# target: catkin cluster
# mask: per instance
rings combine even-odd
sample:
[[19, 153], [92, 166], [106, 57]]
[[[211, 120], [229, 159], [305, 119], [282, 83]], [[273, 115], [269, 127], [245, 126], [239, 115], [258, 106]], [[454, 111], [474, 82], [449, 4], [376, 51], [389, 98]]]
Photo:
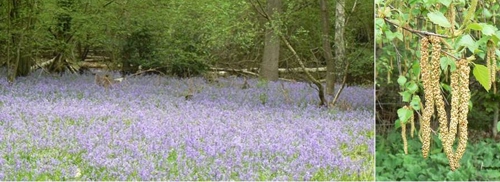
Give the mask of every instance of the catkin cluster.
[[[468, 103], [470, 99], [469, 82], [469, 77], [470, 69], [468, 65], [468, 61], [464, 59], [457, 61], [457, 69], [450, 74], [451, 81], [450, 85], [452, 94], [451, 109], [449, 119], [446, 111], [444, 98], [441, 93], [440, 78], [440, 72], [441, 38], [434, 36], [430, 36], [429, 38], [425, 37], [421, 39], [421, 57], [420, 61], [421, 71], [421, 79], [423, 84], [425, 104], [420, 122], [420, 126], [422, 143], [422, 151], [424, 158], [427, 158], [429, 152], [430, 144], [431, 127], [430, 125], [432, 117], [436, 112], [436, 118], [439, 123], [439, 132], [445, 153], [449, 160], [451, 169], [454, 170], [459, 167], [459, 161], [464, 154], [467, 141], [467, 125]], [[458, 131], [458, 146], [456, 152], [453, 151], [453, 145]], [[429, 41], [432, 45], [432, 53], [430, 56], [428, 51], [429, 45]]]

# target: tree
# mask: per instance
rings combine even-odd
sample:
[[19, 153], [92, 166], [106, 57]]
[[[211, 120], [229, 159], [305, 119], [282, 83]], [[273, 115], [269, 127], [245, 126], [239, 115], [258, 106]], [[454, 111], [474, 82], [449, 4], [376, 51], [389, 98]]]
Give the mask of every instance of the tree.
[[50, 28], [49, 30], [52, 34], [56, 43], [57, 41], [57, 47], [54, 53], [56, 55], [54, 60], [50, 66], [51, 71], [60, 73], [64, 72], [67, 65], [69, 63], [67, 59], [69, 59], [72, 51], [74, 51], [70, 47], [73, 42], [73, 37], [75, 32], [73, 26], [73, 16], [69, 13], [76, 12], [75, 8], [76, 4], [73, 0], [57, 0], [56, 2], [57, 6], [61, 12], [54, 17], [57, 21], [56, 25]]
[[325, 0], [320, 0], [321, 15], [322, 43], [322, 47], [324, 52], [324, 56], [327, 64], [326, 89], [326, 93], [330, 95], [332, 95], [334, 91], [335, 79], [334, 66], [334, 62], [330, 41], [330, 30], [328, 2]]
[[[345, 23], [345, 9], [344, 11], [345, 4], [345, 0], [336, 0], [335, 21], [335, 59], [337, 62], [337, 64], [345, 60], [345, 45], [344, 41]], [[335, 70], [336, 62], [332, 59], [327, 62], [327, 94], [333, 95], [334, 90], [334, 86], [336, 79]], [[325, 50], [325, 55], [328, 49], [325, 49], [326, 43], [324, 39], [323, 43], [323, 47]], [[327, 7], [326, 2], [322, 2], [322, 9]]]
[[260, 74], [262, 78], [272, 81], [278, 80], [278, 67], [280, 51], [280, 43], [278, 35], [280, 30], [279, 21], [276, 17], [280, 15], [282, 3], [281, 0], [267, 0], [267, 14], [272, 21], [269, 21], [269, 25], [270, 26], [266, 27], [265, 40], [264, 48], [263, 59], [261, 66], [261, 70]]
[[14, 82], [16, 77], [21, 76], [25, 76], [29, 73], [31, 64], [32, 64], [31, 57], [31, 44], [27, 44], [26, 40], [30, 39], [34, 28], [34, 15], [36, 7], [36, 1], [25, 1], [11, 0], [6, 3], [7, 13], [8, 13], [7, 24], [7, 55], [8, 79], [10, 83]]

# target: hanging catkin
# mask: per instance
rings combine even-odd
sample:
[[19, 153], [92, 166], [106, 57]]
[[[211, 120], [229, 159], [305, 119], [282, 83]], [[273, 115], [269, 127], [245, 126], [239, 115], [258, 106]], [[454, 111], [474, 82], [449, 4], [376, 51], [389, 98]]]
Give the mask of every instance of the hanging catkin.
[[467, 118], [468, 112], [468, 104], [470, 99], [469, 80], [470, 68], [466, 59], [463, 59], [458, 62], [459, 67], [457, 68], [460, 74], [459, 78], [460, 82], [459, 88], [460, 92], [459, 96], [461, 101], [459, 107], [458, 123], [459, 135], [457, 150], [454, 156], [455, 160], [455, 168], [460, 167], [459, 162], [463, 155], [465, 151], [467, 145], [468, 135], [467, 126], [468, 122]]
[[422, 148], [423, 158], [427, 158], [429, 152], [430, 144], [430, 136], [431, 134], [430, 121], [434, 111], [434, 99], [432, 86], [431, 81], [431, 67], [428, 60], [429, 58], [429, 41], [427, 37], [423, 37], [420, 41], [421, 47], [420, 49], [421, 53], [420, 65], [421, 69], [421, 78], [424, 90], [424, 94], [425, 104], [422, 112], [422, 116], [420, 119], [420, 130], [422, 141]]
[[443, 97], [441, 93], [440, 78], [440, 64], [441, 46], [441, 42], [440, 38], [435, 36], [431, 36], [430, 40], [432, 44], [432, 49], [431, 66], [432, 72], [431, 77], [434, 100], [437, 112], [437, 116], [439, 123], [439, 132], [443, 146], [445, 152], [450, 163], [450, 167], [454, 170], [454, 155], [452, 146], [449, 143], [450, 138], [448, 134], [449, 127], [448, 126], [448, 119], [446, 111]]
[[[462, 105], [460, 104], [463, 102], [461, 94], [462, 92], [461, 73], [462, 68], [462, 64], [460, 61], [456, 63], [456, 70], [451, 73], [451, 80], [450, 84], [451, 90], [451, 96], [452, 94], [451, 101], [450, 122], [449, 129], [448, 140], [443, 142], [443, 146], [452, 146], [455, 141], [458, 126], [461, 114]], [[457, 161], [454, 155], [453, 158], [450, 162], [450, 166], [453, 170], [457, 167]]]
[[411, 131], [410, 135], [413, 139], [414, 135], [415, 129], [414, 114], [412, 114], [410, 118], [410, 122], [411, 126], [410, 133]]
[[408, 154], [408, 150], [407, 147], [408, 147], [406, 135], [406, 123], [401, 121], [400, 120], [401, 124], [401, 134], [403, 141], [404, 153], [407, 154]]
[[491, 41], [488, 42], [487, 59], [487, 67], [489, 71], [491, 82], [494, 83], [496, 78], [496, 67], [497, 69], [496, 60], [496, 56], [495, 52], [496, 48], [495, 44]]

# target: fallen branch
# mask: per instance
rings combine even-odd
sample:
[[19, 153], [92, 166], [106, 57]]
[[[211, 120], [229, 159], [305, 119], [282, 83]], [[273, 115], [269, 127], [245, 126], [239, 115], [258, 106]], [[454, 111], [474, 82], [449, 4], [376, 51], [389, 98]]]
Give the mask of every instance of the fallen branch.
[[247, 69], [240, 69], [224, 68], [210, 68], [211, 71], [220, 71], [233, 72], [242, 73], [254, 76], [259, 76], [259, 74], [252, 72]]
[[[310, 72], [324, 72], [328, 69], [325, 67], [307, 68], [297, 67], [295, 68], [279, 68], [278, 71], [280, 73], [291, 73], [289, 72], [302, 73], [307, 71]], [[257, 69], [259, 68], [241, 69], [222, 68], [210, 68], [211, 70], [216, 71], [224, 71], [243, 72], [251, 72], [259, 70]]]
[[291, 45], [284, 35], [280, 34], [279, 36], [283, 42], [284, 42], [287, 47], [292, 53], [295, 57], [301, 67], [302, 68], [309, 79], [318, 89], [318, 94], [320, 101], [320, 106], [326, 106], [326, 101], [323, 86], [319, 80], [318, 80], [313, 76], [310, 73], [306, 68], [302, 60], [295, 50]]
[[327, 71], [327, 68], [325, 67], [309, 68], [305, 68], [299, 67], [297, 68], [279, 68], [278, 71], [280, 73], [299, 72], [297, 73], [308, 72], [323, 72]]
[[[250, 69], [241, 69], [223, 68], [210, 68], [210, 70], [218, 73], [219, 75], [219, 73], [224, 71], [225, 72], [241, 73], [257, 77], [259, 77], [261, 76], [257, 73], [250, 71], [248, 70]], [[283, 78], [279, 78], [279, 80], [290, 82], [296, 82], [296, 80]]]
[[93, 62], [104, 61], [111, 60], [111, 58], [106, 56], [101, 56], [89, 55], [89, 57], [88, 55], [84, 61], [87, 62]]
[[82, 61], [84, 62], [79, 62], [79, 66], [83, 68], [92, 68], [103, 69], [107, 69], [108, 67], [107, 65], [102, 63], [94, 62]]
[[31, 72], [40, 68], [42, 68], [54, 62], [57, 57], [57, 56], [49, 60], [43, 62], [39, 64], [37, 63], [30, 68]]
[[336, 102], [337, 102], [340, 95], [340, 94], [345, 87], [347, 79], [348, 67], [349, 69], [350, 62], [347, 62], [347, 64], [344, 71], [344, 74], [342, 82], [340, 89], [339, 89], [334, 97], [334, 98], [331, 103], [331, 107], [335, 106]]

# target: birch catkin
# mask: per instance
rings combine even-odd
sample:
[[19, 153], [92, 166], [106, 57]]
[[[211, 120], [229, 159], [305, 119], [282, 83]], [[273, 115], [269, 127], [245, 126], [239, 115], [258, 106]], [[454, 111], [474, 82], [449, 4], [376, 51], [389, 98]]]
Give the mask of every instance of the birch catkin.
[[[462, 106], [461, 103], [463, 102], [461, 94], [462, 90], [461, 85], [461, 78], [462, 64], [459, 60], [456, 65], [456, 70], [451, 73], [451, 83], [450, 83], [452, 99], [451, 97], [451, 104], [450, 121], [448, 139], [447, 141], [443, 141], [443, 146], [452, 147], [455, 140], [457, 131], [458, 124], [460, 119]], [[452, 157], [454, 158], [450, 161], [450, 166], [453, 170], [455, 169], [457, 165], [456, 166], [457, 160], [453, 153]]]
[[452, 143], [451, 138], [448, 134], [449, 127], [448, 126], [448, 119], [446, 111], [443, 97], [441, 93], [440, 78], [440, 64], [441, 46], [441, 42], [440, 38], [435, 36], [431, 36], [430, 39], [433, 47], [431, 61], [432, 75], [432, 85], [434, 100], [437, 112], [437, 116], [439, 123], [439, 133], [441, 137], [441, 140], [443, 144], [444, 151], [446, 155], [449, 160], [451, 169], [455, 171], [453, 163], [455, 163], [453, 150], [452, 146], [450, 142]]
[[434, 99], [432, 86], [431, 81], [431, 67], [428, 60], [429, 58], [429, 41], [427, 37], [423, 37], [420, 42], [421, 46], [420, 50], [421, 52], [420, 66], [421, 68], [421, 78], [424, 90], [424, 95], [425, 103], [422, 115], [420, 119], [420, 127], [422, 139], [422, 148], [423, 158], [427, 158], [429, 152], [430, 144], [430, 133], [431, 135], [430, 121], [434, 111]]
[[[468, 137], [467, 126], [468, 104], [470, 99], [469, 80], [470, 68], [468, 65], [468, 60], [464, 59], [457, 61], [456, 65], [456, 70], [452, 71], [450, 77], [451, 81], [450, 85], [451, 89], [451, 109], [449, 119], [445, 106], [445, 99], [441, 92], [440, 78], [441, 74], [440, 64], [442, 39], [436, 36], [425, 36], [420, 41], [420, 50], [421, 54], [420, 63], [421, 73], [420, 77], [422, 82], [425, 103], [421, 103], [422, 115], [420, 118], [420, 128], [419, 137], [422, 142], [422, 153], [424, 158], [428, 158], [431, 138], [431, 127], [430, 125], [433, 114], [437, 112], [436, 118], [439, 123], [439, 133], [443, 146], [444, 151], [449, 161], [451, 170], [455, 170], [460, 167], [459, 162], [465, 151]], [[406, 125], [402, 122], [402, 132], [405, 154], [407, 153], [406, 134]], [[495, 50], [489, 48], [488, 53], [488, 60], [492, 62]], [[455, 153], [453, 145], [458, 134], [458, 146]], [[429, 45], [432, 44], [432, 55], [429, 54]], [[489, 67], [493, 68], [493, 63], [488, 62]], [[409, 121], [413, 126], [413, 115]], [[411, 125], [411, 133], [413, 134], [414, 127]], [[490, 75], [492, 79], [494, 75]], [[492, 74], [491, 70], [488, 71]]]
[[496, 48], [495, 44], [493, 42], [489, 41], [488, 43], [487, 58], [487, 67], [489, 71], [491, 82], [494, 83], [496, 78], [496, 70], [497, 66], [496, 61], [496, 56], [495, 52]]
[[404, 152], [406, 154], [408, 154], [408, 148], [407, 150], [408, 144], [407, 146], [406, 130], [406, 123], [401, 121], [400, 120], [401, 124], [401, 135], [403, 140]]
[[414, 136], [415, 128], [415, 126], [414, 122], [415, 124], [414, 119], [414, 114], [412, 114], [410, 118], [410, 122], [411, 126], [410, 133], [411, 131], [410, 135], [413, 139]]
[[459, 113], [458, 118], [459, 139], [458, 143], [457, 150], [454, 157], [455, 159], [455, 168], [460, 167], [459, 162], [465, 152], [466, 146], [467, 146], [468, 134], [467, 128], [468, 122], [467, 118], [468, 112], [468, 104], [470, 99], [469, 80], [470, 68], [466, 59], [463, 59], [458, 62], [460, 66], [458, 70], [460, 74], [459, 78], [460, 82], [459, 88], [461, 93], [457, 96], [460, 97]]

